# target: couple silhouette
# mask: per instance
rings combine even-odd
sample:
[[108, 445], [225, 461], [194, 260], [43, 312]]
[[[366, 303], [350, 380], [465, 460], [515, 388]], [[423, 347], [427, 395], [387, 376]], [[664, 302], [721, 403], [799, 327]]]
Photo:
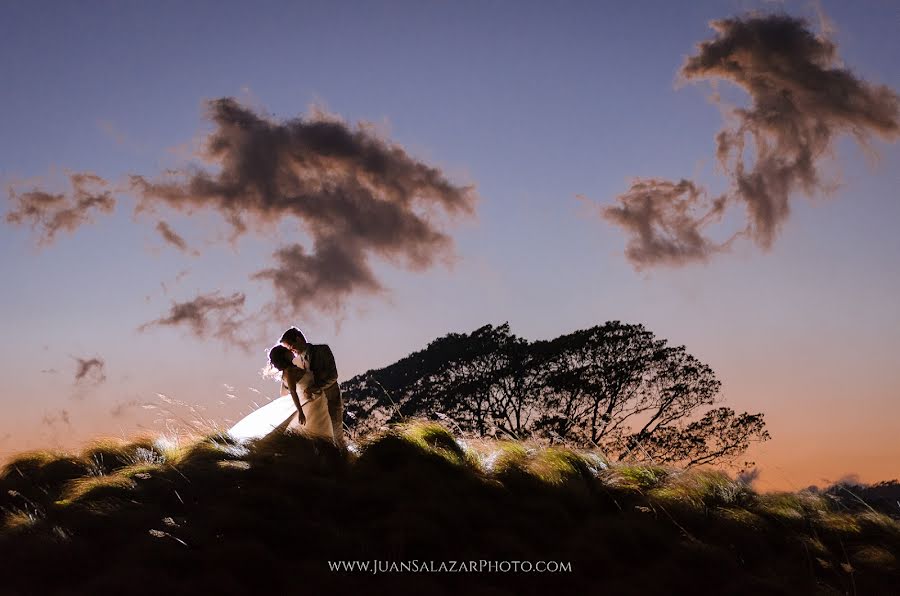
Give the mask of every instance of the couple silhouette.
[[269, 350], [269, 360], [272, 367], [281, 373], [281, 397], [248, 415], [231, 428], [229, 434], [238, 439], [261, 438], [275, 433], [298, 432], [317, 438], [331, 440], [340, 449], [346, 449], [343, 426], [343, 406], [334, 356], [328, 344], [310, 344], [299, 329], [292, 327], [282, 335], [279, 343]]

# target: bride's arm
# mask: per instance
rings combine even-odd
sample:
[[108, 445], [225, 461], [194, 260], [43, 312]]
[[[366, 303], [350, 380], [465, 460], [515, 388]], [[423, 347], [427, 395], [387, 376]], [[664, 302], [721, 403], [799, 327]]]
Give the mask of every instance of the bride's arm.
[[286, 369], [282, 375], [282, 383], [289, 391], [295, 406], [298, 412], [298, 418], [301, 424], [305, 424], [306, 420], [296, 388], [297, 380], [297, 376], [296, 371], [299, 369]]

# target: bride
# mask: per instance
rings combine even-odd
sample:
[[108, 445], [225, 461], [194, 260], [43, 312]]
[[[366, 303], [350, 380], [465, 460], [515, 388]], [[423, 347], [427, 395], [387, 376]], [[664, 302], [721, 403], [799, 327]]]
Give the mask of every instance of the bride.
[[247, 439], [260, 438], [276, 432], [299, 432], [313, 437], [334, 440], [333, 428], [328, 410], [327, 401], [323, 394], [308, 395], [307, 389], [313, 380], [312, 372], [295, 364], [291, 350], [283, 346], [279, 345], [272, 348], [269, 354], [269, 359], [273, 367], [282, 372], [282, 397], [248, 415], [229, 430], [229, 434], [236, 439]]

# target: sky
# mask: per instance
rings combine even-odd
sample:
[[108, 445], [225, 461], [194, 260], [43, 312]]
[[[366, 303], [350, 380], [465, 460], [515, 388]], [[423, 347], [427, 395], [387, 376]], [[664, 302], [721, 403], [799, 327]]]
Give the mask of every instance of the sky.
[[[854, 475], [866, 483], [900, 477], [900, 365], [900, 234], [900, 154], [888, 98], [900, 88], [900, 9], [891, 1], [840, 2], [648, 1], [628, 2], [0, 2], [0, 180], [5, 190], [0, 236], [0, 325], [0, 455], [40, 447], [74, 448], [95, 436], [166, 430], [159, 409], [225, 426], [277, 393], [277, 384], [260, 376], [267, 349], [291, 323], [334, 350], [341, 379], [387, 365], [443, 335], [508, 321], [516, 335], [543, 340], [610, 320], [639, 323], [710, 365], [722, 382], [723, 402], [738, 411], [764, 412], [772, 440], [752, 448], [761, 490], [797, 489]], [[747, 17], [749, 11], [806, 18], [809, 30], [833, 42], [835, 66], [853, 71], [845, 95], [818, 96], [837, 83], [814, 86], [795, 114], [756, 119], [771, 99], [765, 79], [683, 67], [702, 42], [717, 39], [710, 21]], [[306, 184], [294, 205], [265, 192], [267, 142], [287, 164], [297, 143], [319, 156], [277, 176]], [[716, 134], [741, 128], [769, 140], [741, 157]], [[302, 198], [334, 183], [344, 203], [329, 212]], [[48, 200], [35, 190], [64, 194], [56, 206], [29, 216], [26, 200]], [[810, 189], [798, 156], [812, 149], [818, 182]], [[752, 193], [752, 182], [786, 188], [780, 199]], [[203, 150], [218, 137], [228, 160], [215, 163]], [[394, 197], [385, 213], [367, 210], [380, 192]], [[245, 205], [227, 199], [250, 188], [255, 198]], [[796, 168], [765, 170], [787, 157]], [[196, 186], [171, 184], [173, 170]], [[233, 177], [214, 177], [222, 164]]]

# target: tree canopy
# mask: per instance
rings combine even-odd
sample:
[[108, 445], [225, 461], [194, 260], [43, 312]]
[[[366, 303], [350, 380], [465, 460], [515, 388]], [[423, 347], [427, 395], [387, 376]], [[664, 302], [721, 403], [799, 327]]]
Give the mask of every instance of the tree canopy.
[[711, 368], [686, 352], [684, 346], [672, 347], [640, 325], [613, 321], [548, 340], [528, 341], [513, 335], [508, 324], [482, 327], [468, 334], [447, 334], [388, 367], [363, 373], [342, 384], [351, 433], [362, 434], [411, 417], [440, 420], [466, 436], [523, 439], [603, 449], [611, 459], [637, 458], [689, 466], [711, 463], [732, 463], [754, 442], [769, 439], [762, 414], [739, 413], [721, 405], [720, 384]]

